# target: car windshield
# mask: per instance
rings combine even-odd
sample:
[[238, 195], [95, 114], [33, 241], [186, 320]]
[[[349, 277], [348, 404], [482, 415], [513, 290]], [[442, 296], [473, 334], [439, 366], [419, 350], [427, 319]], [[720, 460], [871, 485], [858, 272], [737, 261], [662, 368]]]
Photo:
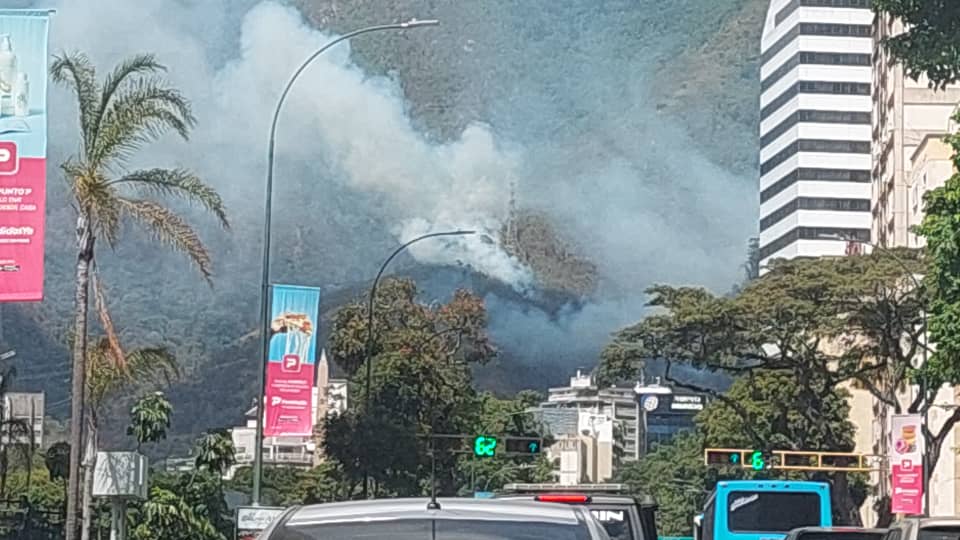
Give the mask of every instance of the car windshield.
[[733, 532], [786, 532], [799, 527], [820, 525], [820, 498], [816, 493], [786, 492], [759, 492], [738, 491], [729, 493], [729, 529]]
[[920, 529], [918, 533], [918, 540], [960, 540], [960, 525], [955, 526], [925, 527]]
[[418, 519], [363, 522], [308, 524], [282, 528], [269, 540], [348, 540], [371, 539], [412, 540], [591, 540], [590, 532], [585, 523], [567, 525], [532, 521], [464, 520], [440, 519], [436, 520]]
[[591, 506], [590, 510], [592, 514], [602, 525], [612, 540], [635, 540], [631, 524], [630, 515], [628, 510], [620, 508], [592, 508]]

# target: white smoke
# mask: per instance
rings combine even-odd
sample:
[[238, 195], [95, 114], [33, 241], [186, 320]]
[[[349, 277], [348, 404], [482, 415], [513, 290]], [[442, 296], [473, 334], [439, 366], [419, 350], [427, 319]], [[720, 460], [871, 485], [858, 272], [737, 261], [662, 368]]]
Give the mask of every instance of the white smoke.
[[[367, 75], [351, 61], [349, 42], [343, 42], [318, 57], [296, 82], [285, 103], [278, 129], [277, 158], [278, 189], [282, 189], [280, 178], [292, 177], [291, 169], [306, 164], [332, 172], [352, 189], [380, 197], [398, 243], [420, 234], [457, 229], [474, 229], [486, 237], [424, 241], [409, 250], [422, 263], [463, 264], [507, 283], [519, 291], [529, 290], [533, 282], [530, 272], [497, 245], [481, 239], [496, 238], [509, 198], [509, 178], [515, 177], [518, 160], [500, 145], [486, 125], [471, 125], [455, 140], [445, 144], [432, 144], [412, 126], [397, 80]], [[84, 6], [82, 15], [73, 3], [65, 3], [57, 18], [69, 23], [55, 30], [56, 41], [98, 53], [95, 63], [108, 66], [120, 57], [141, 50], [154, 51], [170, 68], [170, 76], [192, 99], [201, 121], [192, 139], [200, 145], [193, 155], [178, 141], [152, 148], [144, 161], [155, 165], [164, 149], [186, 166], [197, 168], [216, 183], [262, 177], [266, 136], [273, 110], [284, 84], [302, 61], [335, 37], [307, 26], [298, 10], [270, 0], [253, 6], [243, 17], [238, 50], [224, 52], [226, 63], [213, 66], [210, 43], [198, 39], [187, 17], [172, 17], [170, 26], [142, 25], [130, 20], [130, 28], [137, 27], [136, 50], [111, 32], [89, 33], [90, 28], [69, 21], [92, 19], [101, 8], [104, 16], [127, 18], [161, 7], [159, 0], [145, 0], [133, 10], [110, 1]], [[258, 198], [261, 187], [254, 182], [243, 182], [230, 188], [242, 190], [247, 199]], [[220, 19], [221, 12], [206, 4], [193, 6], [200, 17]], [[256, 214], [234, 217], [234, 221], [259, 218]], [[256, 211], [256, 204], [244, 208]]]

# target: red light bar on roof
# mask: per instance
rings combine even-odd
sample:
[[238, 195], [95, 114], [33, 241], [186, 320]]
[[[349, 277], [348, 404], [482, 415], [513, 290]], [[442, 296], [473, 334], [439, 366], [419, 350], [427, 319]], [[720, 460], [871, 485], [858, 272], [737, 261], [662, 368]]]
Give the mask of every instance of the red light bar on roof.
[[572, 494], [565, 493], [561, 494], [544, 494], [535, 496], [535, 500], [541, 502], [563, 503], [570, 504], [584, 504], [590, 502], [590, 497], [583, 494]]

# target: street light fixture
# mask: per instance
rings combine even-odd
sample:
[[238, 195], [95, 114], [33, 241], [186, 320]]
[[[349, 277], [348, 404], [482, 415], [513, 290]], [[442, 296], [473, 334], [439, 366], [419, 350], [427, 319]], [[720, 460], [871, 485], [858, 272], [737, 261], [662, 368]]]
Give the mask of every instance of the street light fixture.
[[[370, 390], [372, 379], [372, 358], [375, 296], [379, 282], [385, 270], [395, 257], [412, 245], [421, 241], [437, 237], [456, 236], [464, 236], [476, 234], [476, 231], [468, 230], [456, 230], [458, 231], [440, 232], [425, 234], [408, 241], [393, 251], [382, 264], [371, 286], [368, 303], [367, 337], [365, 351], [365, 360], [366, 364], [364, 398], [363, 404], [365, 412], [369, 410]], [[363, 499], [369, 498], [369, 465], [364, 463]]]
[[266, 188], [264, 215], [262, 269], [260, 299], [260, 313], [261, 359], [256, 429], [255, 454], [253, 476], [252, 502], [255, 506], [259, 504], [261, 487], [262, 467], [263, 426], [264, 419], [263, 400], [269, 351], [269, 338], [267, 330], [270, 325], [269, 315], [271, 227], [274, 161], [277, 125], [283, 104], [293, 85], [299, 77], [312, 62], [323, 53], [335, 45], [358, 35], [372, 32], [390, 30], [400, 30], [439, 25], [439, 20], [412, 20], [405, 22], [372, 26], [355, 30], [342, 35], [322, 46], [301, 63], [286, 84], [277, 103], [272, 120], [268, 144]]
[[[915, 274], [902, 259], [889, 249], [865, 240], [861, 240], [834, 233], [825, 233], [817, 236], [817, 239], [835, 240], [856, 243], [868, 246], [887, 255], [898, 264], [912, 281], [918, 294], [922, 289], [922, 285]], [[928, 330], [927, 311], [925, 306], [921, 306], [923, 341], [921, 349], [922, 353], [922, 363], [926, 365], [928, 357]], [[929, 464], [924, 464], [923, 472], [924, 510], [928, 515], [930, 511], [929, 502]], [[929, 406], [923, 411], [923, 423], [924, 429], [929, 430]]]

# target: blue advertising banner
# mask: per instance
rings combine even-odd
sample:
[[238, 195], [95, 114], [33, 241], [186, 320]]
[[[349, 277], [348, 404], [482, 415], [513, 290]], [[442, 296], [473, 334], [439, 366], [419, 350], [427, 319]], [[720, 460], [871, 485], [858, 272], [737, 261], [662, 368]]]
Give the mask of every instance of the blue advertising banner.
[[315, 370], [317, 345], [316, 330], [318, 322], [320, 291], [316, 288], [277, 285], [273, 287], [269, 355], [265, 393], [265, 413], [264, 436], [310, 436], [313, 430], [313, 389], [316, 377]]

